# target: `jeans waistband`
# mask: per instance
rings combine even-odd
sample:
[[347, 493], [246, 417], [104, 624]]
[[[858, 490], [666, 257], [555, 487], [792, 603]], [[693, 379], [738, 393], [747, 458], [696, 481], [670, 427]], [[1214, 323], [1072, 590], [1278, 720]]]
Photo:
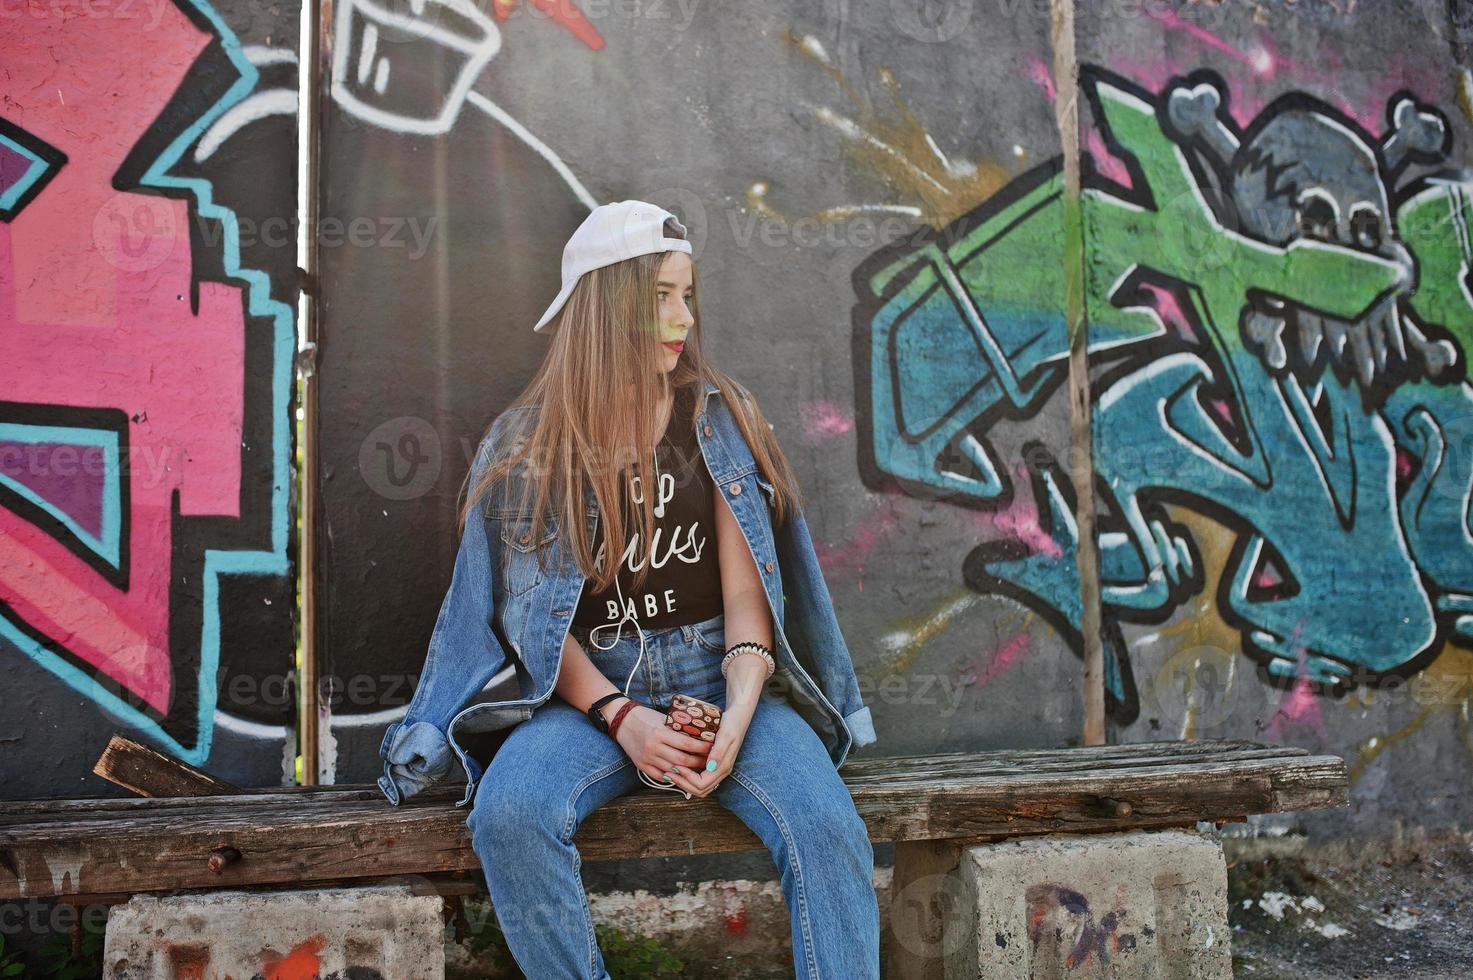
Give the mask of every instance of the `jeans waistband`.
[[637, 623], [629, 619], [620, 622], [617, 630], [614, 623], [593, 627], [581, 625], [570, 626], [570, 633], [581, 642], [587, 639], [595, 628], [599, 629], [599, 640], [601, 644], [609, 645], [608, 634], [614, 634], [619, 640], [637, 640], [641, 631], [646, 643], [658, 642], [678, 632], [686, 642], [694, 640], [696, 633], [724, 626], [724, 613], [719, 613], [711, 617], [686, 624], [654, 628], [639, 627]]

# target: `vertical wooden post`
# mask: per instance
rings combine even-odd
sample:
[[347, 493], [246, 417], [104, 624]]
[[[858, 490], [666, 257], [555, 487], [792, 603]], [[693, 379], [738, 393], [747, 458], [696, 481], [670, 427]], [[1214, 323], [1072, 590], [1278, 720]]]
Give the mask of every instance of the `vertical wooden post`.
[[883, 975], [894, 980], [942, 980], [945, 973], [945, 944], [947, 919], [957, 914], [962, 888], [955, 875], [963, 844], [956, 840], [896, 841], [889, 913], [889, 952]]
[[1067, 329], [1069, 342], [1068, 394], [1071, 413], [1071, 442], [1067, 471], [1074, 490], [1078, 545], [1076, 555], [1081, 595], [1081, 634], [1084, 658], [1083, 686], [1085, 713], [1083, 745], [1105, 744], [1104, 666], [1092, 454], [1091, 404], [1087, 352], [1088, 326], [1085, 291], [1084, 233], [1080, 191], [1080, 148], [1078, 109], [1079, 73], [1075, 49], [1074, 0], [1051, 0], [1051, 36], [1054, 58], [1055, 116], [1061, 139], [1064, 168], [1064, 249]]

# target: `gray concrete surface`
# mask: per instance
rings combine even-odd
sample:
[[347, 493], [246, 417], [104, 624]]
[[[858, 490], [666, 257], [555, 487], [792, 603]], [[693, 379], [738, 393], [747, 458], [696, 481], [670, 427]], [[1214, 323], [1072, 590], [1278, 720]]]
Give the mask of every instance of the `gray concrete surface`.
[[958, 872], [968, 900], [964, 913], [947, 921], [947, 978], [996, 980], [1107, 977], [1117, 980], [1163, 980], [1167, 978], [1222, 980], [1232, 977], [1227, 910], [1227, 880], [1220, 842], [1207, 836], [1180, 831], [1040, 837], [977, 847], [965, 852]]
[[1242, 980], [1451, 980], [1473, 976], [1473, 838], [1451, 837], [1404, 847], [1391, 842], [1362, 843], [1351, 853], [1327, 854], [1317, 849], [1299, 852], [1292, 840], [1278, 853], [1263, 848], [1241, 849], [1228, 842], [1230, 920], [1232, 924], [1235, 975]]
[[444, 932], [441, 919], [442, 899], [435, 895], [417, 896], [406, 886], [376, 886], [272, 893], [236, 891], [162, 897], [140, 896], [113, 908], [108, 920], [104, 958], [106, 980], [217, 980], [262, 976], [312, 976], [330, 980], [443, 980], [445, 970]]
[[[1431, 838], [1418, 834], [1369, 842], [1345, 839], [1328, 848], [1298, 834], [1237, 838], [1223, 831], [1233, 974], [1239, 980], [1453, 980], [1473, 976], [1473, 837]], [[773, 980], [793, 976], [779, 899], [770, 890], [776, 882], [684, 882], [678, 896], [620, 892], [591, 895], [598, 921], [624, 926], [639, 934], [659, 934], [659, 944], [680, 959], [682, 976], [699, 976], [714, 980]], [[492, 936], [495, 921], [489, 910], [471, 904], [469, 924], [482, 940], [452, 942], [446, 972], [452, 980], [517, 980], [521, 975]], [[690, 907], [725, 907], [726, 897], [739, 890], [762, 900], [747, 902], [747, 925], [770, 933], [768, 947], [729, 939], [711, 922], [689, 913]], [[890, 906], [889, 875], [875, 876], [883, 915]], [[660, 910], [668, 912], [670, 929], [653, 928]]]

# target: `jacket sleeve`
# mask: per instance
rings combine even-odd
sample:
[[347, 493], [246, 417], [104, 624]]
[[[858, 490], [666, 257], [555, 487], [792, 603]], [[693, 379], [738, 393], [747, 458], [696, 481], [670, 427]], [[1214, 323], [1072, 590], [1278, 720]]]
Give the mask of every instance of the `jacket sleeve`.
[[[819, 565], [805, 517], [800, 509], [793, 509], [773, 536], [782, 569], [802, 569], [811, 581], [792, 584], [787, 591], [783, 629], [796, 655], [840, 713], [853, 738], [853, 748], [861, 748], [877, 741], [870, 709], [863, 703], [852, 659], [838, 623], [829, 591]], [[817, 657], [815, 651], [832, 650], [838, 655]]]
[[[490, 544], [485, 495], [467, 516], [449, 586], [432, 634], [419, 682], [402, 719], [387, 727], [379, 752], [385, 768], [377, 783], [394, 806], [450, 774], [455, 758], [447, 730], [453, 717], [503, 665], [508, 656], [492, 629], [494, 556]], [[471, 471], [469, 487], [474, 487], [490, 463], [500, 418], [479, 446]]]

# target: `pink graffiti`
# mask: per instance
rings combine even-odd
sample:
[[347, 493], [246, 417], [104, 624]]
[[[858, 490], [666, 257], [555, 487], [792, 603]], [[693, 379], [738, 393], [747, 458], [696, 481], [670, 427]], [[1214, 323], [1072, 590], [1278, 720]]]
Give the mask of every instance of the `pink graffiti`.
[[1041, 90], [1049, 102], [1053, 103], [1058, 95], [1050, 67], [1041, 59], [1036, 57], [1029, 60], [1027, 71], [1029, 77]]
[[1101, 175], [1126, 189], [1134, 187], [1128, 170], [1123, 162], [1109, 152], [1098, 130], [1090, 128], [1085, 137], [1086, 149], [1097, 172]]
[[1168, 331], [1176, 334], [1184, 340], [1192, 340], [1195, 334], [1190, 320], [1181, 306], [1177, 293], [1153, 283], [1142, 283], [1140, 288], [1149, 298], [1149, 304]]
[[825, 400], [814, 400], [800, 407], [800, 415], [803, 434], [806, 441], [813, 443], [846, 434], [854, 429], [854, 422], [852, 413], [834, 402]]
[[1308, 725], [1324, 734], [1325, 728], [1321, 708], [1313, 693], [1311, 682], [1306, 674], [1301, 672], [1295, 681], [1289, 694], [1280, 705], [1264, 731], [1270, 739], [1284, 738], [1286, 729], [1292, 725]]
[[899, 526], [900, 518], [895, 498], [887, 498], [881, 506], [882, 511], [877, 519], [861, 524], [850, 533], [849, 542], [844, 546], [836, 548], [815, 540], [814, 549], [821, 568], [827, 572], [844, 571], [853, 572], [856, 576], [856, 588], [862, 592], [864, 566], [870, 552]]
[[[1313, 64], [1288, 58], [1263, 31], [1248, 49], [1237, 48], [1171, 11], [1154, 11], [1150, 14], [1166, 28], [1176, 30], [1206, 47], [1224, 54], [1244, 69], [1220, 71], [1234, 95], [1227, 108], [1240, 127], [1248, 125], [1279, 91], [1262, 84], [1270, 81], [1287, 82], [1290, 86], [1316, 90], [1325, 100], [1375, 135], [1384, 128], [1385, 108], [1390, 97], [1403, 89], [1413, 91], [1421, 101], [1446, 102], [1453, 96], [1450, 73], [1440, 72], [1435, 61], [1399, 53], [1369, 74], [1361, 66], [1349, 66], [1330, 43], [1317, 48]], [[1110, 59], [1110, 68], [1151, 89], [1159, 90], [1174, 78], [1184, 77], [1203, 65], [1189, 52], [1181, 52], [1150, 62], [1121, 57]], [[1348, 74], [1365, 81], [1361, 104], [1354, 104], [1342, 94]]]
[[[569, 0], [532, 0], [533, 5], [546, 17], [559, 24], [592, 50], [601, 50], [605, 44], [604, 39], [588, 20], [585, 14]], [[498, 22], [504, 22], [517, 4], [519, 0], [493, 0], [493, 12]]]
[[1417, 468], [1417, 465], [1410, 453], [1400, 446], [1396, 448], [1395, 464], [1397, 481], [1406, 481], [1412, 476]]
[[[981, 651], [968, 666], [970, 668], [961, 679], [963, 683], [974, 685], [972, 693], [978, 693], [987, 687], [1002, 674], [1022, 660], [1030, 645], [1030, 636], [1024, 632], [1011, 637], [1000, 645], [995, 651]], [[984, 667], [983, 660], [987, 661]]]
[[[1317, 49], [1313, 65], [1286, 57], [1263, 31], [1248, 47], [1236, 47], [1171, 10], [1152, 10], [1147, 13], [1165, 28], [1187, 36], [1198, 44], [1225, 55], [1243, 69], [1220, 71], [1234, 94], [1226, 109], [1240, 127], [1246, 127], [1266, 107], [1268, 99], [1278, 93], [1262, 83], [1278, 80], [1323, 92], [1325, 100], [1375, 135], [1384, 129], [1385, 107], [1392, 96], [1402, 90], [1412, 90], [1421, 101], [1436, 103], [1449, 101], [1453, 94], [1449, 73], [1441, 71], [1434, 59], [1419, 59], [1400, 51], [1375, 72], [1369, 73], [1358, 67], [1348, 69], [1331, 44]], [[1148, 61], [1122, 56], [1109, 58], [1110, 69], [1156, 91], [1204, 66], [1191, 51], [1175, 51], [1159, 59]], [[1112, 158], [1093, 129], [1086, 136], [1086, 147], [1101, 174], [1128, 187], [1130, 182], [1120, 176], [1125, 168]], [[1027, 62], [1026, 74], [1051, 103], [1058, 97], [1050, 68], [1044, 60], [1034, 57]], [[1365, 80], [1365, 102], [1355, 106], [1341, 92], [1348, 71]]]
[[36, 631], [162, 712], [168, 713], [179, 679], [172, 676], [169, 629], [173, 514], [239, 517], [245, 322], [239, 288], [221, 283], [193, 282], [187, 202], [154, 194], [118, 192], [109, 183], [212, 39], [172, 4], [160, 8], [161, 19], [86, 17], [83, 0], [57, 0], [58, 16], [0, 21], [6, 69], [6, 119], [65, 153], [68, 161], [51, 183], [0, 232], [0, 380], [7, 401], [128, 413], [127, 587], [117, 588], [39, 527], [0, 507], [0, 600]]
[[1296, 677], [1289, 693], [1280, 703], [1274, 714], [1265, 727], [1265, 734], [1271, 739], [1282, 739], [1290, 726], [1310, 726], [1322, 736], [1326, 736], [1326, 728], [1319, 700], [1315, 697], [1306, 664], [1308, 649], [1299, 642], [1300, 627], [1296, 626], [1288, 639], [1297, 656]]
[[724, 928], [727, 933], [734, 936], [744, 936], [748, 931], [749, 924], [747, 911], [746, 907], [740, 907], [733, 911], [724, 914]]
[[1024, 543], [1035, 553], [1044, 555], [1051, 558], [1060, 558], [1064, 555], [1059, 545], [1051, 536], [1040, 527], [1036, 514], [1031, 507], [1016, 505], [993, 516], [992, 523], [998, 530]]
[[1147, 14], [1168, 29], [1182, 32], [1211, 48], [1221, 52], [1247, 66], [1256, 77], [1263, 81], [1272, 80], [1279, 69], [1287, 66], [1287, 62], [1279, 56], [1268, 39], [1264, 37], [1247, 51], [1237, 48], [1198, 25], [1189, 22], [1174, 11], [1154, 9]]
[[[1062, 558], [1063, 551], [1052, 535], [1043, 529], [1039, 521], [1038, 513], [1030, 499], [1017, 494], [1008, 508], [1000, 511], [973, 511], [971, 520], [981, 534], [986, 535], [989, 531], [999, 533], [1005, 538], [1019, 542], [1029, 548], [1031, 552], [1053, 558]], [[1015, 475], [1020, 482], [1026, 485], [1030, 478], [1026, 467], [1020, 465], [1015, 468]]]

